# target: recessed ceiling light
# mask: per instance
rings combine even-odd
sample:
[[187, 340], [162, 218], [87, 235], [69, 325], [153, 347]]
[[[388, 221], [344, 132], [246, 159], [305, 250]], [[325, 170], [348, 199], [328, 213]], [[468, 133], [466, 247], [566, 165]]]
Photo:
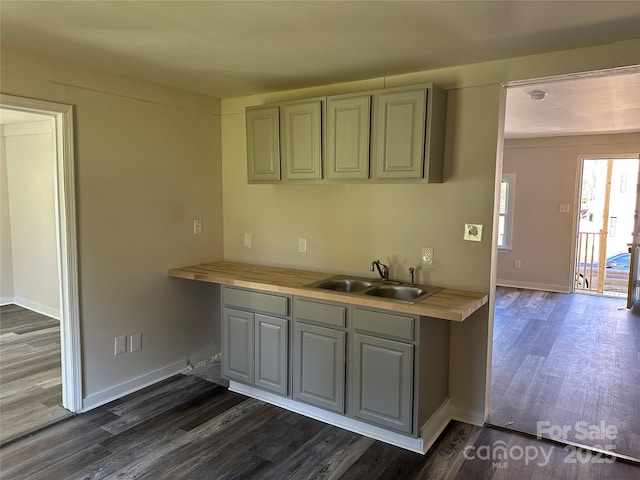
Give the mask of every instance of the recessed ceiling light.
[[547, 95], [546, 91], [539, 90], [535, 90], [531, 92], [530, 91], [529, 95], [531, 99], [537, 101], [541, 101], [545, 99]]

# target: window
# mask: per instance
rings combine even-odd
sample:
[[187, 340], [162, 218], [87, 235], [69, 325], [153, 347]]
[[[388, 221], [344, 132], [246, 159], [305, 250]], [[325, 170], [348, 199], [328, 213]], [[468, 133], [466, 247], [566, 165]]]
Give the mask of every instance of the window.
[[511, 248], [513, 217], [515, 190], [515, 174], [504, 173], [502, 177], [500, 188], [500, 197], [498, 227], [498, 248], [507, 249]]

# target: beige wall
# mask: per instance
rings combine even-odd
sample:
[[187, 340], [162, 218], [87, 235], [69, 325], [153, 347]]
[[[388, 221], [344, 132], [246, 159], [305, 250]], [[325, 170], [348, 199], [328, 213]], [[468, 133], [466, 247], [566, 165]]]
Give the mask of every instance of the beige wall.
[[60, 307], [59, 273], [56, 236], [54, 194], [55, 176], [55, 164], [52, 121], [49, 119], [39, 122], [5, 125], [4, 131], [8, 182], [8, 197], [10, 209], [14, 303], [52, 317], [59, 319]]
[[[404, 279], [408, 266], [419, 266], [417, 281], [448, 287], [489, 292], [491, 284], [492, 226], [501, 85], [505, 81], [605, 68], [617, 65], [640, 63], [640, 42], [634, 41], [593, 48], [501, 61], [301, 90], [227, 99], [222, 100], [222, 137], [225, 259], [279, 265], [331, 272], [368, 275], [370, 261], [378, 258], [391, 265], [391, 277]], [[247, 185], [244, 107], [285, 100], [387, 87], [424, 83], [432, 82], [448, 89], [445, 165], [445, 183], [440, 185]], [[491, 342], [489, 308], [483, 308], [467, 321], [452, 325], [451, 346], [450, 392], [454, 416], [476, 422], [484, 421], [486, 365]], [[464, 222], [485, 224], [485, 236], [481, 243], [462, 241]], [[418, 263], [422, 247], [434, 247], [434, 267], [424, 268]], [[297, 253], [297, 237], [307, 237], [307, 254]], [[253, 243], [251, 250], [243, 247], [243, 233], [252, 233]]]
[[11, 230], [8, 189], [6, 156], [5, 155], [4, 127], [0, 124], [0, 230], [0, 305], [13, 303], [14, 299], [11, 236]]
[[[516, 174], [512, 249], [500, 252], [498, 258], [497, 283], [502, 285], [569, 292], [572, 286], [572, 266], [575, 259], [575, 229], [580, 170], [580, 158], [601, 155], [630, 155], [636, 157], [640, 151], [640, 134], [598, 135], [511, 140], [505, 141], [503, 172]], [[569, 214], [557, 212], [560, 204], [570, 204]], [[521, 260], [521, 269], [514, 269], [514, 260]]]
[[[3, 93], [75, 105], [75, 126], [81, 339], [85, 408], [184, 368], [187, 358], [197, 361], [217, 353], [220, 348], [217, 290], [215, 286], [167, 278], [168, 268], [222, 259], [222, 226], [219, 100], [54, 61], [2, 47], [1, 82]], [[114, 356], [114, 336], [142, 333], [142, 351]], [[193, 236], [193, 219], [203, 219], [203, 234]]]

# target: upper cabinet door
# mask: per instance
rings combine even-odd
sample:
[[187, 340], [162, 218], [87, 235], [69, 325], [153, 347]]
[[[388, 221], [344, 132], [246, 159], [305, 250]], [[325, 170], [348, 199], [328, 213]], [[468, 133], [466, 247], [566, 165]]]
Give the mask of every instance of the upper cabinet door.
[[375, 115], [375, 151], [374, 155], [375, 177], [379, 179], [421, 179], [423, 174], [425, 135], [426, 89], [398, 91], [387, 93], [383, 92], [376, 94]]
[[286, 104], [281, 107], [282, 139], [282, 156], [285, 180], [318, 180], [322, 178], [321, 162], [322, 164], [321, 130], [322, 100], [317, 99], [293, 104]]
[[246, 110], [247, 155], [248, 169], [248, 183], [273, 182], [279, 181], [281, 177], [280, 168], [279, 107], [260, 107]]
[[325, 177], [329, 179], [361, 179], [365, 180], [369, 178], [369, 156], [371, 101], [371, 95], [361, 95], [350, 97], [328, 97], [327, 102], [327, 143]]

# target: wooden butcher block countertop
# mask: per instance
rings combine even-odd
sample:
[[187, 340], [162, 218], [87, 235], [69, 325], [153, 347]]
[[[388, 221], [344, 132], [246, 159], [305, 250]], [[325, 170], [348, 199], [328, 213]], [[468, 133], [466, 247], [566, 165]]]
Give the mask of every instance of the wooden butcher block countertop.
[[455, 321], [462, 321], [489, 301], [487, 294], [449, 289], [443, 289], [421, 301], [414, 304], [387, 298], [383, 298], [311, 288], [304, 286], [335, 276], [335, 274], [315, 272], [287, 268], [230, 262], [217, 262], [174, 269], [169, 271], [169, 276], [173, 277], [241, 287], [264, 291], [296, 295], [319, 299], [402, 312]]

